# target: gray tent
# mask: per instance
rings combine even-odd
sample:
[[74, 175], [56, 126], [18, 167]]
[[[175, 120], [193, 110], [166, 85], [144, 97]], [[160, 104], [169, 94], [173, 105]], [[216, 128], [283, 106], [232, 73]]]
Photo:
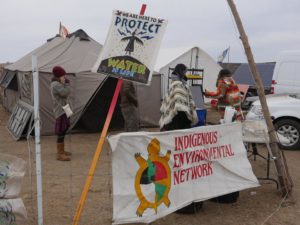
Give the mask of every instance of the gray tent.
[[[102, 129], [115, 87], [117, 79], [101, 74], [92, 73], [91, 69], [96, 61], [101, 50], [102, 46], [97, 42], [91, 38], [81, 29], [69, 35], [65, 40], [59, 36], [50, 39], [43, 45], [26, 55], [16, 62], [6, 67], [0, 84], [3, 88], [3, 106], [10, 111], [16, 110], [16, 105], [22, 108], [27, 107], [28, 111], [32, 111], [33, 103], [33, 94], [31, 60], [32, 55], [37, 55], [39, 73], [40, 101], [41, 134], [46, 135], [53, 134], [54, 120], [52, 109], [52, 102], [50, 94], [50, 81], [52, 77], [51, 71], [56, 64], [64, 67], [67, 72], [67, 76], [71, 83], [71, 103], [74, 114], [71, 119], [71, 127], [78, 129], [82, 129], [86, 131], [97, 131]], [[139, 110], [141, 119], [141, 126], [157, 126], [159, 118], [159, 109], [161, 97], [160, 93], [161, 87], [160, 85], [161, 77], [156, 73], [153, 77], [151, 86], [137, 85], [139, 100], [141, 106]], [[123, 119], [117, 104], [111, 124], [111, 127], [123, 128]], [[18, 116], [13, 114], [14, 118], [9, 118], [14, 121]]]

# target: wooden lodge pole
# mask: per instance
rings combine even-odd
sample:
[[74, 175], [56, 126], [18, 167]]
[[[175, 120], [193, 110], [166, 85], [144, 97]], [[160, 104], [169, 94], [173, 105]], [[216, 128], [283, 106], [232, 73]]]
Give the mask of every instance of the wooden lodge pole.
[[100, 155], [102, 151], [105, 140], [110, 123], [117, 101], [122, 84], [123, 80], [118, 78], [118, 82], [113, 96], [107, 116], [105, 122], [104, 126], [102, 130], [94, 156], [86, 180], [83, 191], [82, 192], [73, 220], [73, 225], [78, 225], [81, 215], [87, 196], [96, 168]]
[[238, 29], [240, 34], [240, 38], [243, 44], [247, 58], [253, 77], [255, 81], [260, 102], [262, 107], [263, 115], [267, 124], [270, 141], [270, 145], [272, 153], [275, 158], [275, 164], [278, 175], [278, 179], [281, 190], [283, 196], [289, 195], [292, 189], [292, 185], [288, 177], [288, 172], [287, 167], [283, 166], [286, 165], [283, 161], [285, 158], [281, 156], [281, 152], [278, 146], [276, 133], [271, 119], [264, 92], [263, 84], [260, 77], [259, 73], [256, 67], [253, 55], [245, 32], [240, 18], [233, 0], [227, 0], [235, 20]]

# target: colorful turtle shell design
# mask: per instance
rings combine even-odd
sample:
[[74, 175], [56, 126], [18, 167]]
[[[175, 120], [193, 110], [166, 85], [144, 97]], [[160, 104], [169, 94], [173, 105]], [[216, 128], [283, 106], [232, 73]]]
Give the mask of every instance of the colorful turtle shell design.
[[[157, 214], [157, 207], [163, 202], [168, 208], [170, 205], [170, 201], [168, 195], [171, 185], [171, 173], [170, 168], [168, 164], [170, 157], [171, 151], [167, 151], [166, 156], [159, 156], [160, 148], [160, 142], [155, 138], [151, 140], [148, 146], [148, 158], [146, 161], [138, 152], [135, 155], [136, 160], [140, 167], [136, 175], [135, 186], [136, 194], [140, 201], [140, 204], [137, 210], [137, 215], [141, 217], [144, 211], [148, 208], [153, 208]], [[145, 185], [153, 183], [155, 187], [155, 201], [151, 202], [145, 198], [142, 192], [141, 188], [141, 184]]]

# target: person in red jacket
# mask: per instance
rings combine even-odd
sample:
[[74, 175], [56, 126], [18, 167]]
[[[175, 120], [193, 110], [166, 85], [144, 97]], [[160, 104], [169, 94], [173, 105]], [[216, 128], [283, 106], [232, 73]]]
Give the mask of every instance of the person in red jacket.
[[228, 106], [232, 106], [237, 112], [235, 120], [242, 120], [241, 103], [241, 96], [240, 91], [232, 76], [231, 72], [227, 69], [222, 69], [219, 73], [217, 83], [217, 90], [215, 91], [207, 91], [206, 89], [204, 95], [207, 97], [213, 98], [218, 100], [217, 107], [222, 119], [224, 119], [225, 108]]
[[[210, 97], [218, 100], [217, 107], [222, 119], [224, 119], [225, 109], [226, 107], [230, 106], [234, 108], [235, 108], [236, 112], [235, 118], [233, 118], [233, 122], [235, 120], [242, 120], [241, 101], [241, 96], [240, 91], [237, 85], [232, 77], [230, 70], [226, 69], [222, 69], [219, 73], [217, 83], [217, 90], [213, 92], [212, 92], [205, 90], [205, 93], [204, 93], [206, 97]], [[211, 199], [211, 201], [212, 201], [220, 203], [232, 203], [236, 202], [239, 196], [239, 191], [227, 194]]]

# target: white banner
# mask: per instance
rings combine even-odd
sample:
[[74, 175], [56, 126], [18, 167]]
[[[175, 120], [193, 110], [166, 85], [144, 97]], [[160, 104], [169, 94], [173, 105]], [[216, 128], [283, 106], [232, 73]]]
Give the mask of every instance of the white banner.
[[150, 83], [155, 62], [163, 35], [167, 24], [166, 20], [115, 10], [113, 13], [111, 25], [105, 43], [98, 59], [92, 71], [95, 72], [103, 73], [142, 83]]
[[240, 190], [259, 186], [258, 181], [252, 171], [242, 139], [242, 131], [240, 122], [222, 125], [206, 126], [183, 130], [163, 132], [145, 132], [123, 133], [109, 137], [108, 140], [113, 152], [112, 166], [113, 174], [113, 223], [117, 224], [138, 222], [149, 223], [175, 211], [195, 201], [201, 201]]

